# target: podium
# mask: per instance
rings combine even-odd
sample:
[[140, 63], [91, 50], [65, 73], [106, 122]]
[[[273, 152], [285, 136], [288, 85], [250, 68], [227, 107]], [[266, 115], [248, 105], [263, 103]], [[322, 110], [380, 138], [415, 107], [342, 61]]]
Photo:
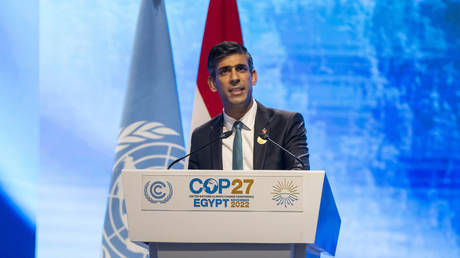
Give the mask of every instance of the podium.
[[257, 170], [253, 171], [191, 170], [127, 170], [122, 171], [123, 192], [127, 215], [128, 237], [133, 242], [148, 243], [151, 257], [293, 257], [320, 257], [321, 253], [334, 256], [337, 244], [341, 221], [325, 171], [270, 171]]

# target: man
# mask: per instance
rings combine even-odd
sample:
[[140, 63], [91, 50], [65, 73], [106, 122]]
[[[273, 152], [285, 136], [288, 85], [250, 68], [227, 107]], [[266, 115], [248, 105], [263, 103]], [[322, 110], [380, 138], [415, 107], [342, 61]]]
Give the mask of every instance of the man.
[[265, 133], [274, 141], [278, 143], [303, 161], [305, 169], [309, 169], [308, 151], [306, 140], [304, 121], [302, 114], [268, 108], [253, 99], [252, 90], [257, 81], [257, 74], [253, 66], [252, 58], [245, 47], [235, 42], [226, 41], [213, 46], [208, 56], [208, 68], [209, 74], [208, 83], [211, 91], [218, 92], [224, 108], [223, 113], [194, 130], [191, 142], [191, 152], [218, 138], [224, 132], [233, 131], [231, 136], [215, 142], [208, 147], [190, 156], [189, 163], [189, 169], [206, 169], [227, 170], [234, 169], [257, 170], [261, 169], [278, 170], [303, 169], [302, 164], [293, 157], [272, 143], [262, 139], [261, 134]]

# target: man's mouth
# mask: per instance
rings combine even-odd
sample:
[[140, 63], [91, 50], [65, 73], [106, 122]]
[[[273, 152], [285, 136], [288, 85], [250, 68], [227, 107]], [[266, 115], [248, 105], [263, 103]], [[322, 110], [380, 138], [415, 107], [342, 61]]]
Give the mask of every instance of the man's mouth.
[[238, 95], [243, 93], [244, 89], [244, 87], [235, 87], [237, 88], [233, 88], [229, 89], [229, 92], [233, 95]]

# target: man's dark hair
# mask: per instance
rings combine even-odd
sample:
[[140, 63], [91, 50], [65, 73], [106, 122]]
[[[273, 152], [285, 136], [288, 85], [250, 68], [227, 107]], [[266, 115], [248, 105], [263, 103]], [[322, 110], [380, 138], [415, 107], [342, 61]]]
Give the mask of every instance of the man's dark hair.
[[215, 71], [217, 63], [224, 58], [235, 54], [239, 54], [246, 55], [248, 61], [249, 71], [253, 71], [253, 61], [252, 57], [245, 47], [237, 42], [229, 41], [224, 41], [214, 46], [210, 51], [208, 57], [207, 63], [209, 75], [213, 78], [217, 77], [216, 76], [216, 71]]

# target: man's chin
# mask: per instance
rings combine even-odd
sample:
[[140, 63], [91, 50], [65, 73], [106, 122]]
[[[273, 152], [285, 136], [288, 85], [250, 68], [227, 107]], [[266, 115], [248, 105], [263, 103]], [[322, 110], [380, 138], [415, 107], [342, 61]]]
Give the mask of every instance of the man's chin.
[[236, 98], [232, 98], [229, 102], [232, 106], [244, 106], [249, 105], [251, 101], [245, 96], [241, 96], [243, 97]]

